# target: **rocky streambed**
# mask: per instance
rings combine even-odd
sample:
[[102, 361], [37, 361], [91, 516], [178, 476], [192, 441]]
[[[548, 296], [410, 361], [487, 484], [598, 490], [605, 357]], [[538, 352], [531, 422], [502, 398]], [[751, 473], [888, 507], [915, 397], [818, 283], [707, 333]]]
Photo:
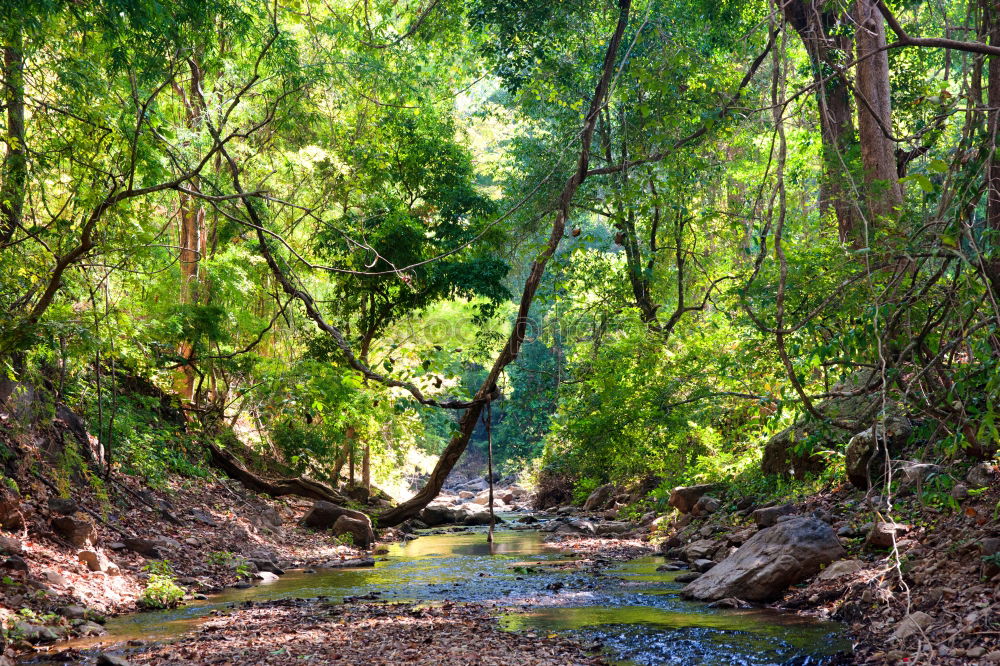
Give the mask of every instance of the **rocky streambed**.
[[[490, 638], [508, 649], [507, 663], [519, 663], [519, 643], [527, 661], [542, 663], [598, 663], [608, 659], [644, 664], [727, 664], [826, 663], [851, 649], [840, 625], [759, 609], [732, 609], [682, 599], [678, 571], [664, 556], [649, 556], [618, 563], [597, 554], [566, 554], [565, 543], [555, 543], [552, 531], [501, 529], [490, 545], [482, 528], [451, 528], [445, 533], [421, 533], [419, 537], [394, 545], [370, 567], [292, 571], [272, 582], [247, 589], [234, 589], [175, 610], [122, 616], [108, 621], [108, 636], [72, 644], [66, 657], [93, 660], [99, 652], [141, 663], [193, 662], [219, 663], [269, 647], [261, 663], [301, 663], [302, 651], [321, 650], [328, 660], [334, 652], [344, 658], [374, 658], [373, 663], [389, 663], [361, 652], [363, 633], [387, 618], [398, 617], [391, 631], [428, 622], [455, 642], [485, 640], [499, 627], [513, 633], [514, 639]], [[410, 661], [456, 664], [436, 651], [416, 651]], [[302, 644], [309, 631], [327, 637], [325, 643]], [[399, 634], [392, 649], [396, 650], [417, 635]], [[254, 621], [268, 622], [265, 636], [251, 626]], [[349, 615], [360, 634], [354, 636], [344, 617]], [[540, 526], [565, 525], [568, 521], [543, 521]], [[239, 626], [231, 632], [225, 630], [227, 620]], [[211, 645], [210, 654], [197, 646]]]

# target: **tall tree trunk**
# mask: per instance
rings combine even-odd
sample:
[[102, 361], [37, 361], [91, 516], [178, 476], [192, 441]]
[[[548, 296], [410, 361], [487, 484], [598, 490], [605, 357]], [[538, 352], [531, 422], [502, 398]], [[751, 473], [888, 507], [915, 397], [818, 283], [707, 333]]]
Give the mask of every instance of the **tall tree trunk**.
[[[990, 238], [991, 253], [986, 265], [987, 275], [996, 298], [1000, 301], [1000, 155], [997, 151], [997, 141], [1000, 130], [1000, 57], [991, 55], [988, 59], [987, 118], [987, 140], [984, 147], [989, 153], [986, 169], [987, 221], [987, 229], [991, 231]], [[1000, 0], [982, 0], [983, 18], [990, 45], [1000, 46]]]
[[3, 99], [7, 114], [6, 141], [7, 149], [0, 178], [0, 247], [9, 243], [21, 223], [27, 178], [27, 165], [24, 118], [24, 86], [23, 37], [19, 26], [13, 25], [8, 28], [3, 50]]
[[364, 447], [362, 462], [362, 485], [365, 489], [367, 494], [370, 496], [371, 490], [370, 462], [371, 452], [370, 441], [366, 441]]
[[856, 71], [856, 87], [859, 133], [862, 161], [866, 183], [865, 199], [870, 216], [869, 223], [877, 222], [879, 218], [894, 217], [904, 200], [897, 172], [894, 141], [887, 135], [892, 132], [891, 93], [884, 21], [875, 0], [856, 0], [855, 11], [857, 56], [859, 60]]
[[850, 100], [850, 88], [844, 76], [838, 76], [825, 80], [832, 66], [843, 64], [852, 51], [850, 37], [842, 35], [829, 35], [830, 30], [843, 20], [843, 13], [823, 10], [818, 0], [791, 0], [782, 3], [785, 20], [793, 27], [800, 37], [812, 65], [822, 141], [824, 172], [820, 185], [819, 202], [823, 212], [833, 209], [841, 242], [858, 245], [857, 227], [858, 223], [857, 205], [849, 187], [849, 164], [847, 156], [855, 141]]
[[[180, 281], [178, 299], [180, 304], [200, 304], [206, 299], [200, 262], [207, 252], [207, 230], [205, 220], [205, 211], [196, 195], [181, 192], [179, 196], [179, 253]], [[189, 65], [191, 78], [187, 94], [180, 90], [185, 109], [187, 127], [195, 131], [200, 124], [203, 111], [200, 90], [204, 76], [195, 60], [191, 58]], [[182, 399], [192, 403], [196, 402], [195, 388], [196, 376], [195, 368], [189, 363], [182, 367], [181, 392]], [[190, 360], [193, 352], [191, 342], [181, 342], [179, 353], [184, 358]], [[197, 177], [187, 183], [188, 189], [195, 193], [200, 193], [200, 182]]]

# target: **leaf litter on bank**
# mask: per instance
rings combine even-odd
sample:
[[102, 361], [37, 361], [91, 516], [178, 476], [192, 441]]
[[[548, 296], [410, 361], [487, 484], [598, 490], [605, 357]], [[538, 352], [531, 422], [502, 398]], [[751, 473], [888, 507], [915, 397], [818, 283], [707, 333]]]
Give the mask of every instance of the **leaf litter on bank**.
[[170, 664], [264, 664], [278, 666], [303, 663], [426, 664], [454, 665], [483, 664], [539, 666], [606, 664], [605, 660], [572, 639], [554, 634], [543, 636], [502, 631], [487, 606], [480, 604], [449, 604], [422, 606], [406, 603], [385, 604], [371, 603], [335, 604], [314, 600], [279, 600], [245, 605], [202, 624], [199, 629], [170, 644], [152, 644], [129, 656], [131, 663], [159, 666]]

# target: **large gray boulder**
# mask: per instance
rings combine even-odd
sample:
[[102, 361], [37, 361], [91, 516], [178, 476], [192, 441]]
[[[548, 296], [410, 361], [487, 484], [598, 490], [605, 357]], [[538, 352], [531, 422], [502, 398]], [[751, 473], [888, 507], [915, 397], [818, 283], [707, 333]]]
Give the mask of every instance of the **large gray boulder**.
[[780, 597], [785, 589], [814, 575], [824, 566], [843, 557], [844, 550], [831, 527], [817, 518], [801, 517], [783, 521], [754, 535], [732, 555], [683, 589], [681, 595], [686, 598], [709, 601], [732, 597], [750, 601], [772, 601]]
[[698, 485], [683, 487], [675, 487], [672, 491], [667, 504], [675, 508], [681, 513], [687, 514], [691, 512], [695, 505], [701, 497], [714, 488], [716, 484], [702, 484]]

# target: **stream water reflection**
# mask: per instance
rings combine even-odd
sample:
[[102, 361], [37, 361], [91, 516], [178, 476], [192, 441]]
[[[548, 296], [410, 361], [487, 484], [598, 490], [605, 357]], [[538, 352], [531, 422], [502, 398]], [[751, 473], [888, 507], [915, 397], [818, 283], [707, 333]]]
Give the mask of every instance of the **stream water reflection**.
[[233, 589], [176, 610], [122, 616], [108, 622], [109, 635], [88, 644], [113, 642], [133, 638], [166, 639], [188, 630], [213, 610], [226, 608], [236, 602], [282, 598], [343, 597], [376, 593], [378, 599], [389, 601], [474, 601], [495, 603], [503, 609], [502, 624], [505, 629], [571, 632], [588, 641], [603, 644], [614, 658], [638, 664], [822, 664], [835, 654], [851, 650], [841, 625], [772, 612], [711, 609], [703, 604], [684, 601], [677, 595], [682, 585], [672, 581], [677, 572], [656, 572], [662, 558], [650, 557], [622, 564], [596, 573], [571, 566], [575, 559], [559, 553], [543, 541], [543, 535], [534, 531], [498, 530], [494, 545], [487, 544], [482, 530], [427, 535], [405, 544], [396, 544], [373, 568], [321, 570], [311, 574], [294, 570], [273, 583], [242, 590]]

